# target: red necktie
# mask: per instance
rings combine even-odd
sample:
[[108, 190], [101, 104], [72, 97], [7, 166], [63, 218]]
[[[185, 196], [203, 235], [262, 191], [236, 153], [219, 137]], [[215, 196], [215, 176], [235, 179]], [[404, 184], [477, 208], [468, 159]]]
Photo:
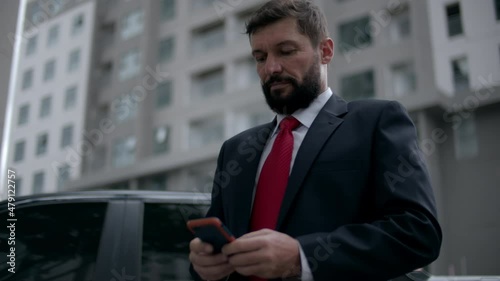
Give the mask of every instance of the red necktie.
[[[286, 189], [290, 172], [293, 148], [294, 141], [292, 131], [300, 125], [299, 121], [293, 117], [289, 116], [280, 121], [280, 129], [274, 143], [271, 151], [264, 163], [259, 178], [252, 210], [251, 223], [251, 231], [259, 230], [264, 228], [275, 229], [281, 205]], [[249, 278], [252, 281], [266, 280], [253, 276]]]
[[264, 228], [275, 229], [279, 212], [286, 188], [290, 171], [293, 147], [293, 136], [292, 131], [300, 125], [300, 121], [290, 116], [283, 119], [280, 123], [280, 129], [273, 145], [272, 149], [265, 162], [262, 168], [258, 182], [252, 211], [251, 224], [251, 231], [259, 230]]

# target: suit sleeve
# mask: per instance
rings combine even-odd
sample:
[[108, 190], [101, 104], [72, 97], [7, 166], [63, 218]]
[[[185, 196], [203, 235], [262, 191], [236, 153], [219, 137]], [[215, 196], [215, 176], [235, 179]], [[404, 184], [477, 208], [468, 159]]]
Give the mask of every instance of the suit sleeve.
[[374, 206], [372, 219], [364, 223], [344, 225], [329, 233], [318, 233], [297, 237], [307, 257], [315, 281], [332, 280], [387, 280], [424, 266], [435, 260], [438, 256], [442, 238], [441, 230], [436, 218], [436, 208], [428, 173], [418, 147], [415, 128], [404, 108], [398, 102], [390, 102], [385, 105], [378, 117], [372, 140], [370, 182], [368, 188], [372, 190]]
[[[225, 144], [225, 142], [222, 146], [218, 157], [216, 170], [214, 176], [214, 180], [211, 194], [211, 204], [209, 209], [205, 217], [217, 217], [223, 222], [225, 222], [223, 211], [222, 199], [221, 192], [221, 187], [217, 179], [221, 176], [221, 172], [223, 165], [223, 156]], [[190, 264], [190, 272], [194, 280], [199, 281], [203, 281], [199, 276], [194, 269], [192, 264]]]

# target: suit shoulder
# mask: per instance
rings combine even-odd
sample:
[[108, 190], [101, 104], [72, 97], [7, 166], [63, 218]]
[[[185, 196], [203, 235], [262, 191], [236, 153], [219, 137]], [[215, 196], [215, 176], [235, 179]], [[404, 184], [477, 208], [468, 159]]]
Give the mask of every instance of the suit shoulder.
[[370, 112], [380, 112], [384, 110], [384, 109], [393, 108], [393, 109], [405, 111], [405, 109], [403, 105], [397, 101], [391, 100], [369, 99], [364, 99], [360, 100], [350, 101], [347, 106], [350, 112], [354, 112], [359, 111], [367, 113]]

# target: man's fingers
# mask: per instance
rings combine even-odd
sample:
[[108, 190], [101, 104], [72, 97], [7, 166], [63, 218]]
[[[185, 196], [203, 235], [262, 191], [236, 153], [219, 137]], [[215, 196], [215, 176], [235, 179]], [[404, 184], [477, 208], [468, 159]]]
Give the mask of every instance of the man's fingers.
[[197, 238], [194, 239], [190, 241], [190, 251], [198, 253], [202, 253], [211, 254], [213, 251], [213, 247], [211, 244], [203, 242], [201, 239]]
[[228, 258], [229, 263], [234, 267], [239, 267], [253, 265], [260, 263], [264, 261], [265, 261], [265, 257], [263, 257], [263, 255], [262, 251], [250, 251], [252, 252], [247, 252], [233, 255]]

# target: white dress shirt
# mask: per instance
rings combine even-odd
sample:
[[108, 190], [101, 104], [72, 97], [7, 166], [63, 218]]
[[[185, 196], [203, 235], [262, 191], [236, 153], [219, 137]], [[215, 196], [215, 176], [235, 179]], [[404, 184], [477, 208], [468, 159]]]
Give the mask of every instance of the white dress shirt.
[[[313, 122], [323, 107], [333, 94], [330, 88], [327, 88], [327, 90], [320, 94], [307, 108], [298, 110], [291, 115], [301, 123], [299, 127], [292, 131], [294, 142], [290, 171], [291, 173], [295, 159], [300, 146]], [[287, 115], [277, 114], [277, 125], [274, 130], [264, 149], [260, 160], [256, 177], [256, 186], [264, 163], [270, 153], [279, 130], [279, 124]], [[307, 261], [307, 259], [300, 245], [299, 245], [301, 264], [301, 281], [313, 281], [312, 273]], [[254, 188], [254, 198], [256, 189]]]

